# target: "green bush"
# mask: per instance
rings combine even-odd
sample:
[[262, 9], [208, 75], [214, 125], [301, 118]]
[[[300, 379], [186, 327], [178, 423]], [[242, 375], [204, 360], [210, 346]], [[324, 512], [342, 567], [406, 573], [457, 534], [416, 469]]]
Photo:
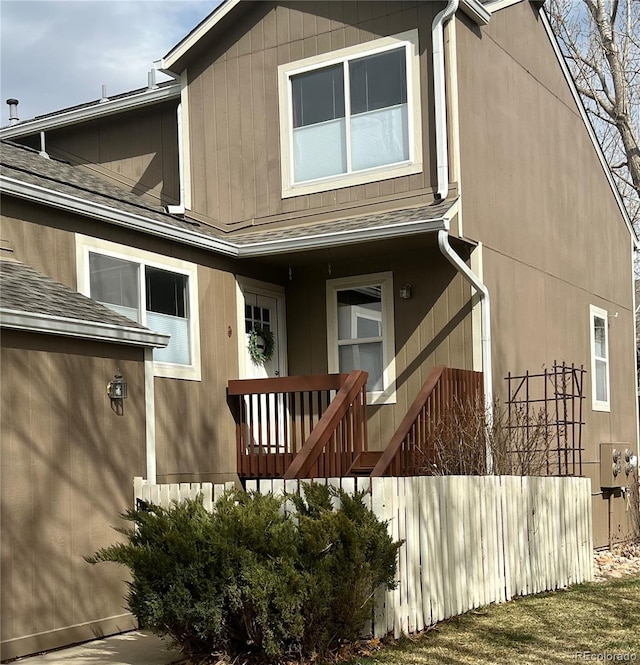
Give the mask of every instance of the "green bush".
[[[362, 626], [371, 615], [375, 587], [394, 588], [398, 543], [393, 543], [385, 525], [364, 505], [362, 494], [351, 495], [319, 485], [304, 485], [304, 497], [288, 496], [296, 510], [285, 516], [282, 509], [284, 498], [232, 491], [217, 501], [213, 514], [205, 510], [200, 499], [176, 504], [167, 510], [151, 504], [123, 515], [134, 527], [122, 529], [128, 541], [101, 550], [86, 560], [92, 563], [111, 561], [127, 566], [132, 573], [127, 602], [142, 626], [172, 638], [192, 662], [205, 662], [221, 655], [234, 658], [243, 653], [268, 663], [326, 652], [341, 642], [357, 639]], [[339, 508], [332, 508], [332, 497], [336, 498]]]

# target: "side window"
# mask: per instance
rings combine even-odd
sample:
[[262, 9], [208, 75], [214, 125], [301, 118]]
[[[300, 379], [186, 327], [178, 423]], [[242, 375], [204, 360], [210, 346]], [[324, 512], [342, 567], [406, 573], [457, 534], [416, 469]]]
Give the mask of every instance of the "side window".
[[406, 33], [281, 66], [279, 70], [282, 162], [283, 168], [283, 196], [290, 196], [419, 172], [422, 168], [419, 88], [418, 31]]
[[608, 315], [606, 310], [591, 306], [590, 311], [591, 362], [592, 388], [592, 409], [599, 411], [610, 411], [609, 354], [608, 323]]
[[194, 306], [197, 301], [197, 268], [192, 264], [90, 238], [78, 236], [78, 286], [80, 291], [122, 315], [154, 331], [169, 334], [171, 339], [167, 348], [153, 349], [154, 372], [156, 376], [200, 380], [198, 321], [197, 310]]
[[395, 399], [395, 347], [393, 329], [393, 293], [391, 272], [343, 279], [329, 280], [327, 284], [328, 354], [330, 372], [349, 372], [354, 369], [366, 370], [369, 375], [367, 390], [369, 403], [393, 403]]

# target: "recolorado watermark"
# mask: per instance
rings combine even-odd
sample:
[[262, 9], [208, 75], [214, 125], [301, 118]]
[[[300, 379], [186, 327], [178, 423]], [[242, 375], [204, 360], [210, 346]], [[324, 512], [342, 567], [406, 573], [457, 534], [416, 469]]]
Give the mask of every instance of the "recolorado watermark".
[[596, 653], [584, 651], [586, 652], [574, 652], [574, 659], [579, 660], [605, 662], [637, 662], [637, 653], [628, 652], [624, 653], [604, 652]]

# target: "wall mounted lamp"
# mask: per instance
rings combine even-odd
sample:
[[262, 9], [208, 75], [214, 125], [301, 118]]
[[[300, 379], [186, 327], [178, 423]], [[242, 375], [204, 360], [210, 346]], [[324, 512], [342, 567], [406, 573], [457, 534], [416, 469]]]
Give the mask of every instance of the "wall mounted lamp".
[[108, 383], [106, 388], [107, 394], [111, 402], [112, 409], [119, 415], [123, 415], [123, 402], [128, 396], [128, 386], [126, 381], [123, 377], [123, 375], [118, 372], [114, 377], [114, 379]]
[[412, 285], [408, 283], [404, 284], [400, 287], [400, 289], [399, 294], [401, 299], [410, 299], [411, 295]]

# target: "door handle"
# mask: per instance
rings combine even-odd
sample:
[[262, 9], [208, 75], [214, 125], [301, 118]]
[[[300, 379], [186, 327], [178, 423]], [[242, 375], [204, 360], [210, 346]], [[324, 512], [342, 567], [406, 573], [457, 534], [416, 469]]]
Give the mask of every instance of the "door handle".
[[275, 376], [280, 376], [280, 372], [279, 370], [275, 370]]

